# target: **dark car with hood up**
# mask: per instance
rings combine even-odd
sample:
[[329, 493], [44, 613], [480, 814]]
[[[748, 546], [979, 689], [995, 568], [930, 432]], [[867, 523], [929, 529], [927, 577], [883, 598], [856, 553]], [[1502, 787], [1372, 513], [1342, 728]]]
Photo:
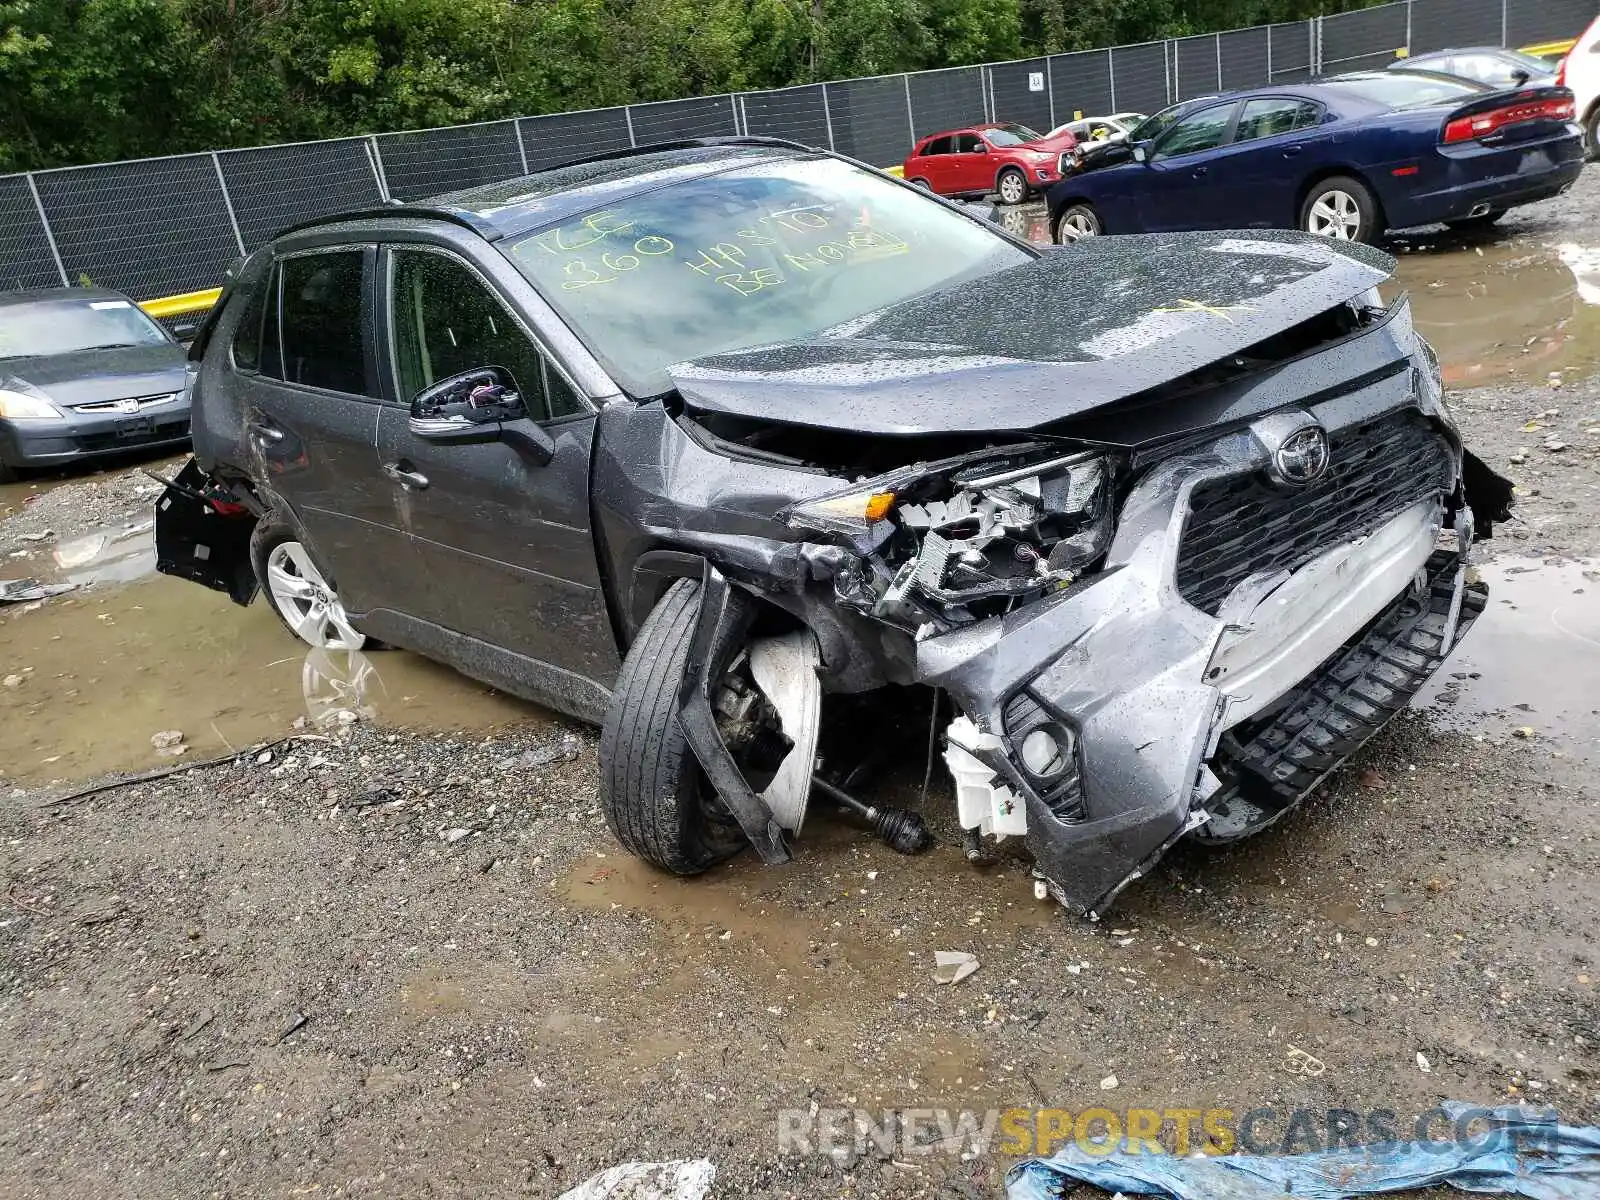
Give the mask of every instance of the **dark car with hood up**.
[[1475, 619], [1485, 595], [1464, 569], [1469, 546], [1504, 515], [1511, 489], [1464, 450], [1405, 298], [1380, 295], [1394, 263], [1381, 252], [1291, 233], [1160, 235], [1037, 249], [943, 200], [830, 153], [781, 142], [739, 139], [640, 149], [422, 203], [334, 217], [284, 233], [242, 262], [196, 343], [195, 458], [157, 503], [160, 568], [251, 600], [259, 586], [290, 629], [315, 646], [403, 645], [602, 727], [601, 804], [624, 847], [671, 872], [695, 873], [751, 844], [767, 862], [787, 861], [812, 799], [857, 807], [900, 849], [925, 841], [913, 815], [866, 805], [815, 770], [823, 706], [874, 703], [935, 714], [967, 839], [1021, 837], [1045, 887], [1075, 911], [1096, 912], [1182, 835], [1227, 842], [1270, 824], [1407, 702]]
[[0, 293], [0, 482], [14, 477], [19, 468], [51, 466], [139, 449], [178, 445], [187, 441], [189, 419], [183, 348], [127, 296], [103, 288], [50, 288]]

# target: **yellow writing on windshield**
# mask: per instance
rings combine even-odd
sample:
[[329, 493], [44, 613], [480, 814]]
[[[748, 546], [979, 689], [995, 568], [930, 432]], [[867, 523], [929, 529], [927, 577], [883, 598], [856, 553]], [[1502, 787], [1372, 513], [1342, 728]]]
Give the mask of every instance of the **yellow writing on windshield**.
[[835, 213], [831, 206], [816, 206], [745, 216], [746, 224], [728, 229], [721, 240], [689, 248], [657, 233], [641, 233], [635, 222], [607, 209], [589, 214], [577, 221], [537, 234], [520, 253], [557, 258], [562, 290], [577, 290], [612, 283], [653, 260], [672, 261], [672, 257], [697, 275], [746, 297], [784, 284], [787, 269], [803, 274], [825, 269], [847, 267], [910, 252], [910, 245], [891, 231], [871, 227], [871, 213], [865, 206], [853, 213]]

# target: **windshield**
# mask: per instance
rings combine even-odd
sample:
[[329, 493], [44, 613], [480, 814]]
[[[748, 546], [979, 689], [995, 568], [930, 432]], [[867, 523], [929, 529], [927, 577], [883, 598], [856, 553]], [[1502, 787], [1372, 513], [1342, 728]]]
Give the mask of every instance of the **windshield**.
[[983, 131], [984, 135], [991, 144], [997, 147], [1007, 147], [1040, 140], [1042, 135], [1027, 127], [1015, 124], [1008, 124]]
[[92, 349], [165, 344], [168, 340], [157, 324], [132, 302], [120, 299], [55, 300], [0, 306], [0, 359], [54, 356]]
[[800, 339], [908, 298], [1026, 261], [1029, 253], [984, 225], [873, 171], [832, 159], [773, 161], [670, 184], [505, 243], [501, 248], [627, 391], [639, 397], [663, 394], [672, 387], [665, 368], [680, 362], [759, 345]]
[[1326, 85], [1391, 109], [1415, 108], [1455, 103], [1488, 90], [1483, 85], [1463, 79], [1392, 71], [1382, 74], [1356, 75], [1333, 78], [1323, 81]]

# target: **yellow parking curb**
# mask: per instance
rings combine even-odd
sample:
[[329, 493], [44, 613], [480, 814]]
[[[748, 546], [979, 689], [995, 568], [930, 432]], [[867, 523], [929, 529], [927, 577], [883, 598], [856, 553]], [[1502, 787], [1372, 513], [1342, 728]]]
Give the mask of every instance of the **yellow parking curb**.
[[141, 301], [139, 305], [148, 315], [158, 319], [207, 311], [215, 304], [221, 293], [221, 287]]

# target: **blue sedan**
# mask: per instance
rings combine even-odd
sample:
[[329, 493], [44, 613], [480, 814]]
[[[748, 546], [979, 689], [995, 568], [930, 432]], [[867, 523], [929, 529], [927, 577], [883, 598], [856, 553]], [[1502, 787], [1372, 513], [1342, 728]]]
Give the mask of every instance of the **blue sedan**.
[[1054, 185], [1047, 194], [1052, 232], [1058, 243], [1099, 234], [1250, 228], [1296, 228], [1342, 240], [1376, 241], [1386, 230], [1436, 223], [1465, 228], [1492, 224], [1510, 208], [1555, 196], [1570, 187], [1582, 170], [1583, 152], [1571, 91], [1553, 85], [1498, 89], [1468, 80], [1426, 72], [1370, 72], [1190, 100], [1150, 117], [1121, 145], [1088, 157], [1083, 170]]

